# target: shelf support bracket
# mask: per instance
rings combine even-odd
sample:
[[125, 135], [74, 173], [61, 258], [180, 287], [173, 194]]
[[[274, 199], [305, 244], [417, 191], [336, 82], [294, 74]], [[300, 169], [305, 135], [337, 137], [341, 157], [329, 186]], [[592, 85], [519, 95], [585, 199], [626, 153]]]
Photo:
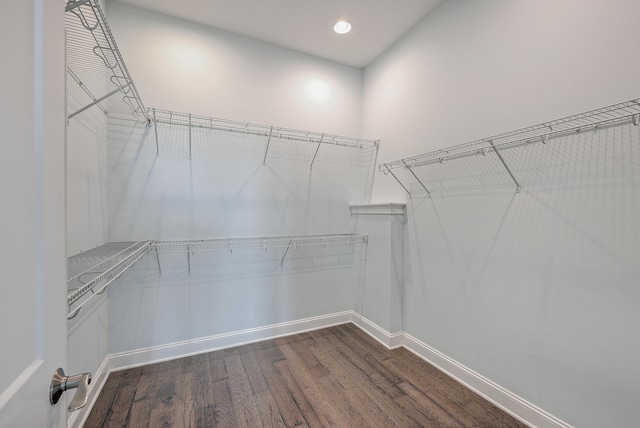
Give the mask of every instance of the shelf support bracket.
[[189, 158], [191, 161], [192, 157], [192, 116], [190, 113], [188, 116], [189, 124], [188, 129], [189, 127]]
[[270, 130], [269, 134], [266, 148], [265, 153], [263, 159], [263, 166], [266, 165], [266, 159], [269, 148], [270, 142], [272, 135], [273, 127], [271, 127]]
[[157, 158], [159, 155], [159, 150], [158, 137], [157, 126], [156, 111], [154, 107], [152, 110], [153, 118], [154, 130], [156, 146], [157, 151], [156, 154]]
[[[67, 65], [67, 71], [72, 78], [92, 101], [96, 101], [95, 97], [74, 72]], [[100, 104], [98, 104], [98, 106], [102, 112], [106, 115], [108, 114], [107, 110]]]
[[69, 115], [68, 118], [69, 119], [84, 111], [97, 104], [98, 104], [111, 96], [127, 87], [129, 85], [126, 85], [121, 88], [117, 88], [102, 97], [98, 99], [94, 99], [94, 101], [84, 107]]
[[288, 244], [283, 253], [280, 264], [280, 267], [283, 267], [283, 264], [287, 254], [291, 245], [291, 239]]
[[521, 191], [521, 187], [518, 181], [508, 166], [500, 153], [497, 149], [493, 142], [494, 141], [489, 141], [490, 144], [497, 155], [499, 159], [505, 168], [516, 185], [516, 193], [518, 193]]
[[324, 137], [324, 133], [323, 132], [320, 139], [314, 155], [311, 164], [310, 168], [312, 171], [313, 165], [315, 160], [321, 145]]
[[156, 259], [159, 271], [159, 275], [162, 276], [161, 266], [160, 264], [159, 255], [157, 249], [157, 247], [155, 251]]
[[385, 175], [388, 173], [392, 175], [393, 177], [407, 193], [407, 194], [411, 195], [410, 191], [408, 190], [398, 178], [386, 164], [383, 164], [383, 165], [386, 169], [387, 172], [385, 173], [384, 171], [382, 172], [386, 174]]
[[418, 182], [426, 192], [429, 198], [431, 197], [431, 193], [430, 192], [423, 183], [407, 164], [404, 160], [402, 161], [406, 168], [413, 176]]
[[640, 114], [636, 114], [632, 116], [632, 122], [634, 126], [638, 126], [640, 121]]
[[187, 246], [187, 250], [188, 268], [188, 272], [191, 273], [191, 265], [190, 254], [191, 256], [190, 246]]

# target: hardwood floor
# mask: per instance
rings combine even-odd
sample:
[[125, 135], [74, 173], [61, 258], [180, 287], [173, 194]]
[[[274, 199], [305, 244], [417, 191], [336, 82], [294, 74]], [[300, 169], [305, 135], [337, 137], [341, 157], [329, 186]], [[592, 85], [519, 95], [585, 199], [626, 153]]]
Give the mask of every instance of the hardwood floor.
[[109, 377], [84, 427], [345, 427], [521, 427], [525, 426], [405, 349], [388, 351], [352, 323], [311, 332], [112, 373]]

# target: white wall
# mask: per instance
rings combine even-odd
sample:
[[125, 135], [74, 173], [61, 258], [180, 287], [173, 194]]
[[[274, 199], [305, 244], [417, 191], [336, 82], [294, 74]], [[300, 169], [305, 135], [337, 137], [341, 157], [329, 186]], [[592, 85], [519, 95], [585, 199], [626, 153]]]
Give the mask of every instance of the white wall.
[[[107, 118], [96, 106], [70, 119], [67, 128], [67, 173], [66, 177], [67, 195], [67, 255], [71, 256], [105, 243], [107, 238]], [[92, 102], [80, 90], [76, 82], [69, 78], [67, 83], [68, 89], [67, 94], [69, 111], [74, 111]]]
[[[479, 2], [445, 1], [364, 71], [363, 137], [382, 139], [378, 162], [382, 163], [458, 144], [631, 99], [640, 95], [637, 79], [640, 63], [634, 54], [633, 17], [640, 7], [638, 2], [628, 0], [602, 1], [550, 1], [520, 2], [492, 0]], [[404, 192], [391, 176], [377, 175], [372, 202], [405, 201]]]
[[[409, 201], [405, 282], [406, 332], [574, 426], [635, 426], [640, 415], [637, 405], [640, 350], [636, 340], [640, 294], [637, 286], [640, 233], [636, 220], [640, 211], [639, 128], [630, 126], [580, 135], [560, 141], [508, 151], [504, 154], [523, 183], [522, 193], [480, 181], [492, 171], [478, 161], [457, 163], [460, 174], [477, 174], [474, 189], [454, 195], [440, 195], [428, 200], [418, 197]], [[466, 2], [446, 1], [364, 72], [364, 135], [383, 139], [379, 159], [380, 163], [488, 136], [637, 97], [640, 62], [634, 54], [634, 18], [640, 11], [640, 3], [627, 1], [603, 2], [518, 2], [500, 1]], [[378, 175], [373, 200], [405, 200], [404, 191], [388, 176]]]
[[260, 249], [236, 249], [232, 252], [204, 252], [191, 254], [191, 272], [186, 253], [160, 254], [159, 260], [162, 273], [160, 277], [156, 255], [149, 254], [136, 264], [109, 293], [109, 353], [116, 353], [209, 337], [215, 335], [266, 326], [351, 310], [354, 306], [358, 279], [361, 274], [359, 261], [363, 250], [363, 243], [348, 246], [291, 247], [283, 260], [284, 248]]
[[[156, 156], [155, 129], [125, 120], [109, 118], [109, 241], [160, 239], [197, 239], [227, 237], [348, 233], [352, 230], [349, 203], [361, 203], [366, 199], [372, 172], [375, 153], [369, 149], [347, 148], [324, 143], [318, 151], [311, 170], [311, 163], [318, 144], [272, 138], [267, 146], [267, 138], [200, 129], [192, 130], [192, 157], [189, 159], [188, 128], [165, 124], [157, 124], [160, 155]], [[263, 165], [265, 151], [268, 157]]]
[[[376, 152], [323, 144], [314, 160], [317, 144], [207, 130], [193, 128], [190, 158], [188, 128], [157, 123], [159, 156], [156, 151], [156, 128], [137, 124], [123, 116], [110, 115], [108, 129], [108, 241], [148, 239], [173, 240], [224, 237], [347, 233], [353, 230], [348, 204], [368, 201]], [[116, 2], [108, 2], [108, 21], [143, 99], [147, 106], [251, 122], [358, 137], [361, 131], [361, 70]], [[154, 256], [147, 256], [109, 290], [109, 353], [121, 352], [340, 312], [354, 308], [361, 266], [349, 249], [325, 248], [290, 250], [283, 266], [279, 266], [283, 249], [245, 253], [240, 250], [228, 254], [206, 253], [194, 255], [191, 274], [187, 270], [186, 254], [160, 257], [163, 273], [159, 276]]]
[[361, 70], [227, 32], [171, 17], [115, 1], [109, 1], [107, 7], [109, 23], [143, 100], [147, 106], [202, 115], [358, 137], [361, 132], [362, 102], [361, 97]]

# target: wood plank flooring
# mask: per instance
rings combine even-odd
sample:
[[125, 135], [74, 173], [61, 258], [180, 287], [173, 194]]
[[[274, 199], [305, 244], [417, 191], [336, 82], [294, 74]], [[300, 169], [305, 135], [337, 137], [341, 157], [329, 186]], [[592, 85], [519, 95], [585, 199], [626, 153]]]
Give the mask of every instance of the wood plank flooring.
[[320, 330], [112, 373], [109, 377], [86, 422], [85, 427], [327, 427], [523, 427], [521, 423], [403, 348], [389, 351], [351, 323]]

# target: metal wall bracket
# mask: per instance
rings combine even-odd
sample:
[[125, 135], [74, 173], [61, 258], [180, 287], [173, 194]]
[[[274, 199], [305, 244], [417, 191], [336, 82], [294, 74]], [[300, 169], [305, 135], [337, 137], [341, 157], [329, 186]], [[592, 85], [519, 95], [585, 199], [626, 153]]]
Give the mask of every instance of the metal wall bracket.
[[403, 162], [406, 168], [413, 176], [418, 182], [426, 192], [429, 198], [431, 197], [431, 193], [429, 191], [423, 183], [418, 177], [407, 164], [406, 161], [403, 160]]
[[263, 166], [266, 165], [266, 159], [269, 148], [270, 142], [272, 135], [273, 129], [273, 125], [270, 129], [267, 144], [263, 159]]
[[280, 267], [283, 267], [283, 264], [287, 254], [290, 248], [291, 244], [291, 239], [283, 252], [282, 259], [281, 257]]
[[313, 165], [323, 140], [324, 136], [324, 134], [322, 134], [315, 152], [313, 158], [311, 162], [310, 168], [312, 171]]
[[386, 172], [385, 170], [382, 170], [383, 174], [388, 175], [386, 174], [391, 174], [393, 177], [408, 194], [411, 195], [410, 191], [409, 191], [404, 185], [393, 172], [386, 164], [384, 164], [382, 165], [386, 168]]
[[159, 275], [162, 276], [161, 265], [160, 266], [159, 254], [156, 247], [156, 249], [155, 252], [157, 264], [158, 265]]
[[521, 187], [518, 181], [508, 166], [500, 153], [495, 146], [493, 142], [494, 141], [488, 140], [489, 144], [490, 144], [497, 155], [499, 159], [505, 168], [516, 185], [516, 193], [518, 193], [521, 191]]
[[159, 156], [159, 146], [158, 139], [157, 124], [155, 108], [152, 109], [153, 119], [154, 130], [156, 146], [157, 151], [156, 156]]
[[189, 158], [191, 161], [192, 157], [192, 121], [191, 114], [189, 114], [188, 121], [189, 122], [188, 124], [189, 140], [188, 138], [189, 144]]

